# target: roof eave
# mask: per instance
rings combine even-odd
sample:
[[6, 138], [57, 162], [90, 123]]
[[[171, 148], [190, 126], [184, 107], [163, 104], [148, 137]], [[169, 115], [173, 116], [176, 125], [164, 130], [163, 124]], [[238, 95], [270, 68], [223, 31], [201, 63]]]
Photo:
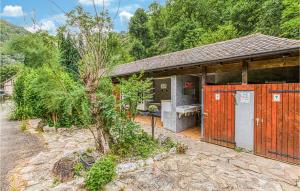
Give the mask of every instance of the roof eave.
[[[242, 60], [254, 58], [264, 57], [269, 56], [282, 54], [294, 52], [298, 51], [299, 53], [299, 49], [300, 47], [293, 47], [295, 48], [285, 49], [279, 50], [266, 52], [239, 56], [230, 57], [222, 59], [218, 59], [207, 61], [190, 63], [173, 66], [167, 67], [158, 68], [156, 69], [146, 70], [143, 72], [154, 72], [158, 71], [165, 70], [175, 69], [179, 67], [189, 67], [199, 65], [203, 65], [215, 63], [232, 61], [237, 60]], [[109, 76], [112, 77], [119, 77], [131, 75], [132, 75], [137, 73], [141, 71], [136, 71], [138, 72], [132, 72], [123, 74], [111, 75]]]

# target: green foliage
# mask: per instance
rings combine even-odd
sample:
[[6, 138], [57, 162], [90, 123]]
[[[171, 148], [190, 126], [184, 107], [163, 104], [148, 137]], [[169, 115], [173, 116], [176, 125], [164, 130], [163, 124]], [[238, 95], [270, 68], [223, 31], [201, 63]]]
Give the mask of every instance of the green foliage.
[[82, 176], [81, 175], [82, 170], [84, 170], [84, 165], [80, 162], [79, 162], [75, 164], [74, 167], [75, 174], [78, 176]]
[[271, 35], [275, 36], [279, 36], [281, 31], [280, 28], [280, 24], [283, 7], [282, 2], [281, 0], [266, 0], [268, 1], [264, 1], [260, 9], [259, 20], [257, 24], [257, 31], [260, 32]]
[[58, 177], [54, 177], [54, 179], [53, 179], [51, 187], [53, 188], [57, 186], [61, 183]]
[[88, 108], [88, 104], [83, 87], [72, 79], [69, 75], [59, 68], [51, 69], [48, 67], [42, 67], [37, 69], [33, 69], [25, 68], [18, 76], [15, 82], [14, 86], [13, 99], [15, 102], [14, 118], [19, 119], [37, 117], [47, 121], [50, 126], [61, 127], [69, 127], [73, 125], [83, 126], [89, 123], [90, 118]]
[[112, 146], [112, 151], [114, 154], [119, 156], [123, 158], [128, 157], [137, 157], [146, 158], [152, 154], [153, 154], [156, 149], [158, 148], [158, 144], [156, 141], [152, 140], [151, 136], [144, 132], [139, 125], [132, 121], [126, 121], [122, 124], [121, 128], [116, 129], [115, 131], [119, 131], [114, 134], [116, 139], [115, 143]]
[[137, 107], [138, 104], [144, 102], [142, 101], [149, 100], [152, 96], [152, 83], [151, 79], [143, 79], [143, 73], [142, 73], [138, 75], [132, 75], [128, 80], [120, 79], [120, 90], [122, 94], [121, 107], [122, 111], [128, 116], [131, 116], [131, 119], [134, 119], [138, 112]]
[[127, 63], [133, 60], [133, 57], [129, 54], [130, 48], [123, 45], [129, 43], [129, 36], [125, 34], [113, 32], [110, 33], [109, 34], [108, 43], [108, 47], [109, 59], [113, 66], [114, 65], [125, 63]]
[[243, 148], [239, 147], [235, 147], [234, 150], [239, 153], [243, 151]]
[[20, 69], [20, 64], [7, 64], [3, 65], [0, 65], [0, 83], [2, 83], [7, 80], [16, 75]]
[[116, 175], [116, 161], [115, 157], [111, 156], [104, 156], [104, 157], [94, 163], [94, 164], [87, 173], [85, 181], [85, 184], [86, 188], [92, 191], [95, 191], [102, 190], [103, 186], [104, 186], [108, 183], [113, 180], [113, 179]]
[[136, 59], [141, 59], [155, 55], [181, 50], [194, 47], [201, 45], [222, 41], [259, 32], [269, 35], [280, 36], [299, 39], [299, 35], [300, 17], [299, 12], [300, 6], [299, 2], [295, 0], [259, 0], [255, 1], [237, 0], [220, 1], [216, 0], [167, 0], [165, 5], [161, 5], [156, 2], [151, 4], [147, 11], [141, 9], [137, 11], [131, 19], [129, 25], [129, 34], [132, 40], [125, 45], [130, 48], [130, 55]]
[[0, 40], [0, 44], [4, 43], [8, 41], [12, 38], [16, 36], [20, 36], [30, 33], [23, 28], [12, 24], [4, 20], [0, 19], [0, 27], [1, 33]]
[[23, 28], [12, 24], [4, 20], [0, 19], [0, 34], [1, 32], [0, 39], [0, 58], [1, 56], [0, 63], [0, 67], [2, 67], [9, 64], [14, 64], [19, 62], [22, 61], [22, 57], [18, 55], [12, 55], [8, 54], [5, 47], [7, 42], [13, 38], [24, 35], [30, 33]]
[[149, 111], [152, 112], [157, 112], [158, 111], [158, 107], [155, 105], [150, 105], [148, 108]]
[[58, 34], [59, 43], [60, 57], [60, 62], [64, 69], [74, 77], [74, 79], [78, 80], [79, 78], [79, 74], [78, 63], [80, 59], [80, 57], [79, 53], [74, 44], [69, 34], [65, 35], [63, 29], [61, 29]]
[[131, 52], [134, 57], [138, 59], [141, 59], [147, 57], [147, 53], [146, 49], [150, 47], [152, 43], [153, 36], [149, 27], [147, 23], [148, 23], [148, 16], [144, 9], [140, 8], [138, 9], [137, 9], [134, 15], [131, 19], [129, 23], [129, 34], [133, 37], [134, 41]]
[[20, 54], [24, 56], [24, 61], [23, 61], [26, 66], [36, 68], [36, 67], [40, 67], [43, 65], [49, 65], [52, 63], [57, 63], [58, 61], [58, 56], [59, 54], [55, 38], [51, 36], [44, 32], [39, 32], [34, 34], [30, 33], [23, 36], [18, 36], [9, 41], [7, 47], [7, 51], [12, 54]]
[[283, 0], [284, 9], [283, 10], [282, 15], [280, 29], [281, 27], [282, 36], [289, 38], [294, 38], [299, 39], [300, 37], [299, 27], [300, 25], [300, 16], [299, 12], [300, 8], [300, 4], [299, 1], [293, 0]]

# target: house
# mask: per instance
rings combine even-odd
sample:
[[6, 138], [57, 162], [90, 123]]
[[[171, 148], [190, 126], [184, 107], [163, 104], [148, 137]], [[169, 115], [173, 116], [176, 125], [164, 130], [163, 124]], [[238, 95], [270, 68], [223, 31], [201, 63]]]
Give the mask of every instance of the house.
[[300, 165], [300, 151], [299, 147], [300, 127], [300, 108], [299, 57], [300, 40], [281, 38], [260, 34], [255, 34], [225, 41], [139, 60], [118, 66], [110, 75], [116, 83], [119, 77], [125, 78], [143, 70], [146, 77], [153, 77], [154, 98], [147, 104], [155, 104], [159, 106], [161, 114], [161, 120], [163, 127], [175, 132], [180, 132], [196, 126], [200, 133], [201, 140], [231, 148], [240, 147], [251, 151], [255, 154]]

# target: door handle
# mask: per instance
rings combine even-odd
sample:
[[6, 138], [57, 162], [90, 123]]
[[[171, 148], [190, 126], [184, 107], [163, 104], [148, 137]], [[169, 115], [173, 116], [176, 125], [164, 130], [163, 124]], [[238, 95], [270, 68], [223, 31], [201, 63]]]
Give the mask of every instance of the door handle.
[[204, 112], [203, 111], [203, 115], [209, 116], [208, 115], [208, 113]]

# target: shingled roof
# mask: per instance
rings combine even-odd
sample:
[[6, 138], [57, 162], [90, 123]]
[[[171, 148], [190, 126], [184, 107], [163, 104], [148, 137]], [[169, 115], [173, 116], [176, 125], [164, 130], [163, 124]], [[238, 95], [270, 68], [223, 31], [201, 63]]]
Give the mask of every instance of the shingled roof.
[[230, 60], [240, 58], [251, 58], [251, 57], [267, 55], [276, 52], [282, 52], [282, 53], [290, 51], [293, 49], [296, 50], [300, 48], [300, 40], [295, 40], [265, 35], [259, 33], [250, 35], [234, 39], [211, 44], [175, 52], [157, 56], [135, 61], [127, 64], [120, 65], [114, 69], [111, 76], [119, 76], [132, 74], [144, 70], [145, 72], [150, 71], [155, 71], [170, 68], [180, 67], [187, 66], [195, 64], [204, 64], [216, 62], [220, 62], [226, 60]]

